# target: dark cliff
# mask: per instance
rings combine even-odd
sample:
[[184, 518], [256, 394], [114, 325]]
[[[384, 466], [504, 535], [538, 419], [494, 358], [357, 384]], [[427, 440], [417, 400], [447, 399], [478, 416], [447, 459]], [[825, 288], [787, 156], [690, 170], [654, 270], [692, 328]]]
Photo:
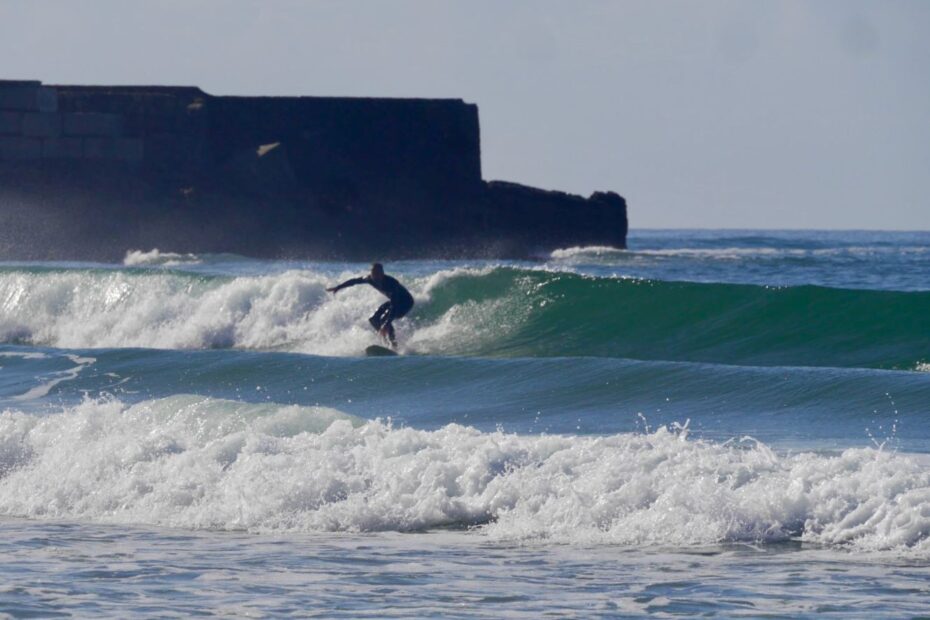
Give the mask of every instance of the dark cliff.
[[560, 246], [590, 244], [624, 246], [627, 228], [625, 200], [611, 191], [586, 198], [482, 179], [478, 107], [456, 100], [283, 97], [213, 97], [193, 87], [118, 87], [44, 86], [37, 82], [0, 82], [0, 259], [120, 259], [128, 249], [151, 248], [181, 252], [229, 252], [255, 256], [359, 259], [443, 256], [523, 256]]

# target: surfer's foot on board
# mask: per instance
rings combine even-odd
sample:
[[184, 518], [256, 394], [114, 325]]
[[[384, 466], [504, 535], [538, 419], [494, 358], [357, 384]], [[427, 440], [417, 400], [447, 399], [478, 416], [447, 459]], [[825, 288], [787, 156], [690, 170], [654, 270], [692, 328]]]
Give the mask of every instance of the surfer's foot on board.
[[392, 332], [389, 329], [387, 325], [385, 325], [378, 330], [379, 335], [386, 344], [389, 344], [392, 349], [397, 350], [397, 343]]

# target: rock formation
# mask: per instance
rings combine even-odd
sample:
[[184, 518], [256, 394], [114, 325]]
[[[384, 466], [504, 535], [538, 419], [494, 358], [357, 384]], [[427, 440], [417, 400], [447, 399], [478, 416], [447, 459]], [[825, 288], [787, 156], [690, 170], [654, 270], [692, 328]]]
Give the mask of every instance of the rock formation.
[[589, 198], [482, 179], [478, 111], [475, 105], [454, 100], [297, 97], [215, 97], [193, 87], [132, 87], [48, 86], [32, 81], [0, 81], [0, 259], [120, 260], [127, 250], [154, 248], [177, 252], [228, 252], [253, 256], [349, 259], [480, 256], [517, 257], [568, 245], [624, 245], [627, 228], [625, 200], [613, 192], [595, 193]]

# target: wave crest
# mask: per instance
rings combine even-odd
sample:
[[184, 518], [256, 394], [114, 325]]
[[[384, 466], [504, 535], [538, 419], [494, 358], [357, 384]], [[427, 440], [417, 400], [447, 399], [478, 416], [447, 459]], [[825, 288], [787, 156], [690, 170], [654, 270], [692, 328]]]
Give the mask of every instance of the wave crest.
[[128, 251], [123, 261], [124, 265], [130, 267], [159, 265], [168, 267], [188, 264], [200, 264], [201, 258], [194, 254], [183, 254], [168, 252], [162, 252], [155, 248], [149, 251], [135, 250]]

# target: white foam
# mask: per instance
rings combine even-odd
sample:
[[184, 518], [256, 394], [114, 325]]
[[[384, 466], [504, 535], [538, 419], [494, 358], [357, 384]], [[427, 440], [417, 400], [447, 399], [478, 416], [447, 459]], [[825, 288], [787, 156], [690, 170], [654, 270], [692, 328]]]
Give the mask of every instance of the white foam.
[[57, 414], [33, 415], [15, 411], [0, 413], [0, 515], [259, 531], [343, 531], [404, 530], [485, 523], [480, 532], [494, 539], [675, 546], [724, 542], [765, 542], [793, 538], [857, 550], [893, 550], [930, 556], [930, 466], [928, 459], [870, 449], [849, 449], [838, 455], [802, 454], [781, 457], [759, 442], [712, 443], [688, 438], [686, 432], [661, 429], [650, 434], [622, 434], [602, 437], [534, 436], [483, 432], [453, 424], [434, 431], [399, 428], [377, 421], [365, 422], [325, 408], [248, 404], [191, 396], [179, 396], [127, 406], [117, 401], [90, 401]]
[[26, 392], [13, 398], [16, 401], [26, 401], [40, 398], [48, 394], [52, 388], [63, 382], [76, 379], [82, 370], [96, 362], [96, 358], [84, 357], [66, 353], [65, 357], [76, 365], [72, 368], [54, 373], [54, 378], [32, 388]]
[[133, 250], [127, 251], [122, 264], [130, 267], [137, 266], [150, 266], [154, 265], [165, 266], [174, 266], [186, 264], [198, 264], [202, 261], [196, 254], [183, 254], [167, 252], [162, 252], [155, 248], [149, 251]]
[[440, 270], [417, 282], [415, 298], [421, 303], [429, 301], [432, 297], [433, 291], [454, 279], [464, 277], [479, 277], [488, 275], [501, 266], [497, 265], [489, 265], [481, 268], [465, 267], [457, 267], [449, 269]]
[[[480, 301], [470, 300], [452, 306], [433, 323], [422, 325], [408, 338], [407, 346], [411, 349], [422, 352], [460, 352], [499, 340], [502, 334], [511, 333], [527, 320], [532, 309], [526, 302], [526, 290], [521, 289], [521, 283], [517, 282], [517, 288], [510, 295]], [[433, 292], [455, 278], [484, 276], [490, 274], [496, 267], [489, 266], [482, 268], [458, 268], [439, 271], [415, 285], [415, 297], [418, 304], [429, 304], [432, 300]]]
[[576, 246], [566, 248], [556, 249], [549, 254], [549, 258], [556, 260], [567, 260], [582, 257], [589, 257], [593, 256], [598, 257], [622, 255], [628, 253], [627, 250], [610, 246]]
[[761, 248], [727, 247], [725, 248], [682, 248], [647, 250], [636, 250], [636, 254], [649, 256], [670, 257], [680, 256], [728, 260], [756, 257], [791, 256], [801, 256], [810, 254], [808, 250], [802, 250], [765, 247]]
[[[356, 286], [332, 295], [324, 289], [357, 274], [346, 272], [336, 278], [304, 269], [258, 276], [214, 277], [157, 271], [143, 272], [68, 270], [48, 273], [15, 272], [0, 274], [0, 341], [18, 341], [36, 345], [70, 348], [130, 347], [187, 349], [230, 348], [284, 350], [325, 355], [357, 355], [379, 339], [365, 320], [385, 299], [370, 286]], [[396, 324], [400, 339], [422, 352], [448, 352], [473, 336], [476, 342], [486, 335], [495, 300], [481, 304], [465, 303], [452, 308], [431, 323], [415, 323], [408, 318]], [[486, 275], [492, 268], [480, 269], [454, 269], [407, 281], [419, 307], [430, 304], [433, 291], [453, 278]]]
[[47, 359], [50, 357], [46, 354], [38, 352], [0, 352], [0, 357], [19, 358], [28, 360]]
[[810, 257], [842, 257], [869, 258], [877, 255], [896, 254], [894, 255], [925, 254], [930, 250], [923, 246], [853, 246], [821, 248], [749, 247], [738, 246], [709, 248], [675, 248], [655, 249], [635, 248], [626, 250], [607, 246], [583, 246], [559, 249], [552, 252], [548, 257], [554, 261], [579, 262], [595, 259], [606, 259], [624, 256], [633, 257], [637, 256], [699, 258], [715, 260], [740, 260], [749, 258]]

